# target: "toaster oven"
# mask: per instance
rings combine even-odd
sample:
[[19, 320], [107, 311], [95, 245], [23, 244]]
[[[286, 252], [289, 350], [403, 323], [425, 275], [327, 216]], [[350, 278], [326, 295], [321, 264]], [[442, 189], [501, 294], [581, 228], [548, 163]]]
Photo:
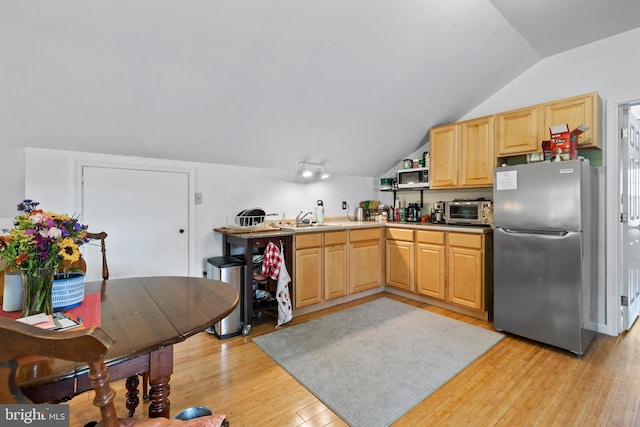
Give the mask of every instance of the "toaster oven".
[[445, 220], [447, 224], [476, 225], [490, 225], [490, 220], [486, 214], [485, 208], [490, 208], [492, 204], [492, 200], [480, 199], [474, 200], [455, 200], [445, 204]]

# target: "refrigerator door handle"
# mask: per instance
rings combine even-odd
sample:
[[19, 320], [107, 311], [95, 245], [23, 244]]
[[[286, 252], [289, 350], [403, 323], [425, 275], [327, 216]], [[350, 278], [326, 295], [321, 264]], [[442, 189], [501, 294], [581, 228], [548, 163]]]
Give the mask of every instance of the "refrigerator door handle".
[[564, 237], [568, 235], [570, 231], [564, 230], [525, 230], [509, 228], [505, 228], [502, 230], [506, 233], [516, 235], [514, 234], [527, 235], [544, 235], [560, 237]]

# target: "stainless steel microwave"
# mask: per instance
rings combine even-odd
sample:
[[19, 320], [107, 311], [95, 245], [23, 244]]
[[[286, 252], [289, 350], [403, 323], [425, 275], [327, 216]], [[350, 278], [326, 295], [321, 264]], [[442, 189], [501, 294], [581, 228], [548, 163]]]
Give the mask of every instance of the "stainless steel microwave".
[[419, 168], [403, 169], [399, 170], [397, 175], [398, 189], [417, 188], [427, 188], [430, 186], [429, 181], [429, 167], [423, 167]]

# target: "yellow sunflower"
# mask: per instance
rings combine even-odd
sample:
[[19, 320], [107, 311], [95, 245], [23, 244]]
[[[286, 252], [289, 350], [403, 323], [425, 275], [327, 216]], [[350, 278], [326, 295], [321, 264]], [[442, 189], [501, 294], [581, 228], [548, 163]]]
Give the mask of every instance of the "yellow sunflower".
[[60, 249], [59, 254], [66, 261], [73, 262], [77, 261], [80, 257], [80, 253], [78, 249], [78, 246], [73, 239], [69, 238], [64, 238], [59, 244]]

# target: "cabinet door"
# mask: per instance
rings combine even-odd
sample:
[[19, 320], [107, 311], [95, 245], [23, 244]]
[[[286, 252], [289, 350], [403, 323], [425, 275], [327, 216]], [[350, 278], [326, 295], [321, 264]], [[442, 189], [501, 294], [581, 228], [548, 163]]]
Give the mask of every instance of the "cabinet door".
[[459, 124], [461, 133], [458, 185], [466, 187], [490, 187], [493, 183], [493, 171], [496, 160], [494, 154], [494, 120], [492, 116], [466, 121]]
[[380, 239], [375, 240], [370, 240], [351, 242], [349, 249], [349, 255], [350, 273], [349, 277], [350, 289], [350, 293], [355, 293], [380, 286], [381, 276], [381, 252]]
[[337, 244], [339, 245], [325, 246], [324, 250], [325, 258], [324, 300], [328, 300], [347, 295], [348, 287], [348, 265], [347, 248], [346, 244]]
[[424, 243], [419, 243], [417, 247], [417, 258], [416, 289], [417, 293], [425, 295], [442, 300], [445, 300], [445, 272], [446, 254], [444, 246]]
[[594, 131], [594, 127], [598, 127], [598, 123], [594, 121], [594, 100], [597, 104], [596, 93], [587, 95], [574, 97], [545, 104], [545, 130], [546, 134], [545, 139], [550, 138], [549, 129], [550, 126], [560, 125], [565, 123], [569, 125], [569, 130], [572, 131], [578, 126], [582, 124], [589, 126], [590, 129], [578, 136], [578, 146], [581, 148], [586, 147], [599, 146], [599, 141], [593, 139]]
[[448, 188], [458, 185], [457, 171], [458, 167], [458, 128], [455, 124], [430, 129], [430, 188]]
[[413, 292], [414, 288], [414, 262], [415, 258], [414, 251], [414, 242], [388, 240], [386, 246], [386, 284], [397, 288]]
[[484, 309], [484, 298], [483, 262], [483, 254], [481, 250], [467, 248], [455, 247], [450, 246], [448, 250], [449, 275], [448, 276], [448, 299], [450, 303], [473, 309], [480, 310]]
[[295, 306], [297, 308], [322, 302], [322, 247], [312, 247], [314, 248], [298, 249], [295, 253]]
[[496, 115], [496, 137], [497, 157], [529, 153], [541, 151], [541, 141], [545, 139], [544, 134], [538, 137], [539, 121], [539, 106], [534, 106], [502, 113]]

